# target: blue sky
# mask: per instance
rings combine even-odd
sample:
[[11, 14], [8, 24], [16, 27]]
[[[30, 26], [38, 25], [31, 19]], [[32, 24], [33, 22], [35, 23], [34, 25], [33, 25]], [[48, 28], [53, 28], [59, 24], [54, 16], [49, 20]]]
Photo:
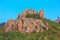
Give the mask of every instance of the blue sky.
[[59, 16], [60, 18], [60, 0], [0, 0], [0, 23], [3, 22], [5, 22], [11, 19], [16, 19], [18, 14], [18, 13], [22, 14], [22, 12], [28, 8], [30, 8], [34, 9], [39, 12], [40, 10], [44, 9], [45, 13], [45, 17], [51, 20], [57, 20], [55, 19]]

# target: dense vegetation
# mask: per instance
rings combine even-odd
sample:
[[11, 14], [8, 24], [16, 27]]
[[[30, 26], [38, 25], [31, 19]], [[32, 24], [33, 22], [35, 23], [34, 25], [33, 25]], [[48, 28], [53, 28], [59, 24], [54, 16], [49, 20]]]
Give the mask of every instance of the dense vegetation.
[[36, 14], [27, 14], [26, 17], [29, 18], [40, 19], [40, 15], [38, 13]]
[[30, 16], [29, 14], [25, 17], [29, 18], [40, 19], [45, 23], [48, 22], [49, 26], [49, 30], [47, 31], [36, 33], [27, 34], [25, 33], [21, 33], [18, 31], [17, 31], [10, 32], [6, 33], [2, 31], [4, 30], [0, 29], [0, 40], [60, 40], [60, 24], [58, 24], [55, 22], [45, 18], [44, 19], [40, 18], [37, 17], [39, 17], [38, 14], [36, 15], [31, 14]]

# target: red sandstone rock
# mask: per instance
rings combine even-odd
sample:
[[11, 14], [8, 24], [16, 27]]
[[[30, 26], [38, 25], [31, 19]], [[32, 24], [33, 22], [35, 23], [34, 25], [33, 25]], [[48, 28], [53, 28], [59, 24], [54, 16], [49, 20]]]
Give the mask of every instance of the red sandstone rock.
[[41, 10], [39, 13], [40, 17], [44, 18], [44, 10]]
[[[48, 30], [48, 24], [44, 25], [43, 21], [39, 19], [26, 18], [25, 16], [29, 13], [30, 14], [36, 14], [36, 11], [34, 10], [27, 10], [23, 12], [22, 16], [21, 17], [19, 13], [18, 15], [18, 19], [16, 20], [12, 20], [8, 21], [5, 25], [5, 32], [8, 32], [13, 30], [17, 30], [21, 32], [25, 32], [30, 33], [34, 31], [35, 29], [36, 32], [43, 31], [44, 28], [43, 27], [47, 28], [45, 29]], [[39, 14], [41, 18], [42, 16], [44, 19], [44, 11], [42, 9]]]
[[21, 17], [20, 14], [18, 14], [18, 21]]
[[48, 23], [46, 23], [46, 30], [50, 29], [48, 27]]
[[27, 14], [28, 10], [27, 10], [23, 12], [22, 15], [22, 19], [24, 19]]
[[18, 27], [18, 31], [22, 32], [22, 22], [20, 20], [18, 24], [17, 23]]
[[5, 25], [5, 32], [11, 31], [17, 28], [15, 26], [15, 21], [13, 20], [8, 21]]

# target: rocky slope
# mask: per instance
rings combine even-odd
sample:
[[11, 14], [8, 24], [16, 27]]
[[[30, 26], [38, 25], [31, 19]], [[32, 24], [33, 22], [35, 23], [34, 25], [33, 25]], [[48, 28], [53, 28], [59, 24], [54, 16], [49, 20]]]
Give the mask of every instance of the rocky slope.
[[[14, 31], [12, 30], [17, 30], [21, 32], [23, 32], [30, 33], [34, 31], [38, 32], [41, 31], [48, 30], [48, 23], [46, 21], [45, 25], [41, 19], [38, 19], [38, 18], [43, 18], [44, 20], [44, 10], [42, 10], [38, 13], [34, 10], [29, 10], [29, 9], [25, 11], [22, 13], [22, 17], [19, 13], [17, 20], [9, 20], [5, 25], [5, 32]], [[28, 19], [28, 15], [31, 17], [32, 17], [33, 18], [29, 18]], [[37, 18], [37, 19], [34, 19], [33, 17]]]

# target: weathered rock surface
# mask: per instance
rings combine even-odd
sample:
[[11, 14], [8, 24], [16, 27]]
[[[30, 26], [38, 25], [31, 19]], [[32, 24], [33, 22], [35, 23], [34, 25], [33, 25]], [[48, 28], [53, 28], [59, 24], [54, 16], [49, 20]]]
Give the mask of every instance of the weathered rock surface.
[[16, 25], [15, 20], [12, 20], [8, 21], [5, 25], [5, 32], [11, 31], [12, 30], [16, 30], [17, 29]]
[[44, 18], [44, 10], [41, 10], [39, 13], [40, 17]]
[[[29, 13], [30, 14], [34, 14], [38, 13], [34, 10], [27, 10], [23, 12], [22, 16], [21, 17], [19, 13], [18, 16], [17, 20], [12, 20], [8, 21], [5, 25], [5, 32], [14, 31], [12, 30], [17, 30], [24, 33], [24, 32], [28, 33], [35, 32], [33, 31], [37, 32], [44, 31], [46, 29], [47, 31], [48, 29], [48, 24], [45, 25], [41, 19], [36, 19], [28, 18], [24, 17]], [[39, 13], [40, 17], [44, 18], [44, 11], [43, 10]], [[44, 28], [45, 28], [45, 29], [44, 29]]]

